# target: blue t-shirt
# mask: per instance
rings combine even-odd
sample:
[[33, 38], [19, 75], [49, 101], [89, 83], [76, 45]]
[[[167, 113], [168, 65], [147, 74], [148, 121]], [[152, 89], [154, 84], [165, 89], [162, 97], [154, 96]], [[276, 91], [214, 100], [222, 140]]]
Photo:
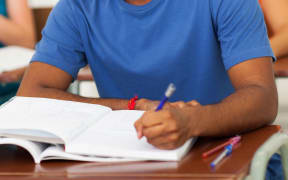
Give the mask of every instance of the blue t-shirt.
[[[0, 0], [0, 15], [2, 15], [7, 17], [6, 4], [6, 0]], [[0, 41], [0, 48], [4, 46], [3, 45]]]
[[257, 0], [153, 0], [144, 6], [135, 6], [127, 3], [123, 0], [61, 0], [51, 13], [43, 33], [43, 38], [37, 46], [37, 51], [32, 60], [47, 63], [63, 70], [76, 78], [79, 69], [89, 64], [98, 88], [100, 96], [104, 98], [131, 98], [136, 94], [143, 98], [160, 100], [169, 83], [173, 82], [177, 89], [171, 100], [197, 100], [202, 104], [212, 104], [217, 103], [235, 91], [228, 76], [227, 71], [233, 66], [244, 61], [254, 58], [273, 55], [269, 42], [262, 12]]

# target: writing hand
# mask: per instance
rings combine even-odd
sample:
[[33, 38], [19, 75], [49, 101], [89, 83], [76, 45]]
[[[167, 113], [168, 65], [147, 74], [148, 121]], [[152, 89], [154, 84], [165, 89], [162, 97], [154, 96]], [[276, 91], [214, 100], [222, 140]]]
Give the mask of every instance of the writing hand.
[[[159, 101], [155, 101], [146, 99], [144, 98], [140, 98], [142, 99], [137, 100], [136, 104], [136, 108], [135, 108], [136, 110], [151, 111], [155, 111], [158, 105], [159, 105]], [[142, 132], [142, 126], [140, 123], [137, 128], [138, 128], [137, 132], [138, 134], [138, 138], [141, 139], [143, 135]], [[164, 105], [163, 109], [167, 108], [169, 103], [168, 102]]]
[[196, 101], [190, 101], [192, 102], [185, 103], [183, 102], [167, 103], [163, 110], [156, 112], [154, 110], [145, 112], [143, 116], [138, 120], [136, 121], [134, 125], [138, 133], [138, 137], [146, 136], [148, 142], [158, 148], [163, 149], [174, 149], [184, 144], [191, 136], [192, 128], [191, 124], [197, 124], [196, 119], [194, 123], [188, 122], [192, 120], [187, 113], [186, 110], [192, 111], [196, 111], [201, 105]]

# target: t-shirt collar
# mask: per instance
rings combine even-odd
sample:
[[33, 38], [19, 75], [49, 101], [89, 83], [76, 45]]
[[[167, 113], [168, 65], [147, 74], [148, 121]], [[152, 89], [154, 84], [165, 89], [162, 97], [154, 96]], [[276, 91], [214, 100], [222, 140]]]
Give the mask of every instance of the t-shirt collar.
[[138, 5], [133, 5], [128, 3], [124, 0], [118, 0], [119, 2], [120, 8], [122, 8], [124, 10], [134, 13], [144, 13], [151, 10], [152, 9], [158, 5], [160, 1], [163, 1], [161, 0], [152, 0], [148, 3], [144, 5], [136, 6]]

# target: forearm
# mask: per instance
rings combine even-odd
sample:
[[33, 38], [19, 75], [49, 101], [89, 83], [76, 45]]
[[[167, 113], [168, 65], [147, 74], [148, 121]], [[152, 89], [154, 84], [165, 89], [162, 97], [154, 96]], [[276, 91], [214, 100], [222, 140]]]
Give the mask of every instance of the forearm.
[[34, 33], [27, 29], [26, 29], [19, 25], [0, 15], [0, 42], [4, 43], [6, 45], [16, 45], [23, 46], [29, 48], [34, 48], [35, 42], [35, 40]]
[[280, 31], [270, 38], [271, 46], [273, 50], [276, 57], [279, 58], [286, 56], [288, 56], [288, 25], [284, 27]]
[[[250, 86], [239, 90], [225, 99], [221, 103], [213, 105], [200, 106], [198, 112], [199, 119], [198, 126], [196, 131], [197, 135], [202, 136], [223, 136], [236, 134], [254, 129], [270, 123], [275, 119], [277, 112], [277, 108], [278, 104], [277, 99], [277, 92], [275, 88], [265, 88], [258, 86]], [[191, 117], [196, 115], [190, 114]]]
[[97, 104], [107, 106], [115, 110], [127, 109], [128, 107], [128, 100], [122, 99], [113, 99], [93, 98], [88, 98], [77, 95], [72, 94], [66, 91], [60, 90], [61, 89], [42, 87], [37, 87], [29, 88], [29, 86], [23, 87], [21, 85], [18, 91], [17, 96], [39, 97], [49, 98], [65, 100], [80, 102], [86, 103]]

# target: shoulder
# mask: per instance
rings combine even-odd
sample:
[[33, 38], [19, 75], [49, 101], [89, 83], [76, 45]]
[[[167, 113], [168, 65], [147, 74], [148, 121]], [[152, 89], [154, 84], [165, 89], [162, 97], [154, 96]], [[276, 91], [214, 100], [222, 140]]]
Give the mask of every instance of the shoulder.
[[234, 18], [238, 19], [239, 18], [250, 18], [251, 15], [261, 16], [263, 15], [259, 12], [262, 12], [258, 0], [210, 0], [210, 3], [211, 9], [215, 22], [224, 21], [228, 18], [229, 19]]
[[53, 9], [52, 13], [50, 15], [58, 19], [64, 18], [66, 19], [70, 19], [74, 22], [76, 17], [76, 20], [82, 16], [80, 15], [87, 13], [85, 12], [89, 11], [89, 7], [93, 6], [94, 2], [98, 1], [100, 0], [60, 0], [57, 4]]
[[103, 12], [99, 10], [105, 8], [110, 4], [115, 4], [114, 1], [116, 0], [60, 0], [56, 6], [53, 10], [54, 11], [58, 11], [54, 13], [56, 14], [60, 14], [60, 16], [66, 16], [70, 19], [74, 19], [73, 21], [78, 20], [80, 21], [92, 18], [94, 18], [98, 12]]
[[213, 8], [213, 11], [217, 12], [223, 10], [223, 9], [233, 11], [235, 9], [241, 10], [243, 11], [248, 10], [244, 8], [251, 7], [255, 7], [259, 5], [259, 0], [210, 0], [211, 7]]
[[84, 11], [89, 11], [90, 9], [94, 9], [104, 4], [105, 4], [111, 0], [60, 0], [57, 6], [61, 6], [63, 8], [69, 8], [74, 11], [74, 10], [79, 11], [79, 10]]

